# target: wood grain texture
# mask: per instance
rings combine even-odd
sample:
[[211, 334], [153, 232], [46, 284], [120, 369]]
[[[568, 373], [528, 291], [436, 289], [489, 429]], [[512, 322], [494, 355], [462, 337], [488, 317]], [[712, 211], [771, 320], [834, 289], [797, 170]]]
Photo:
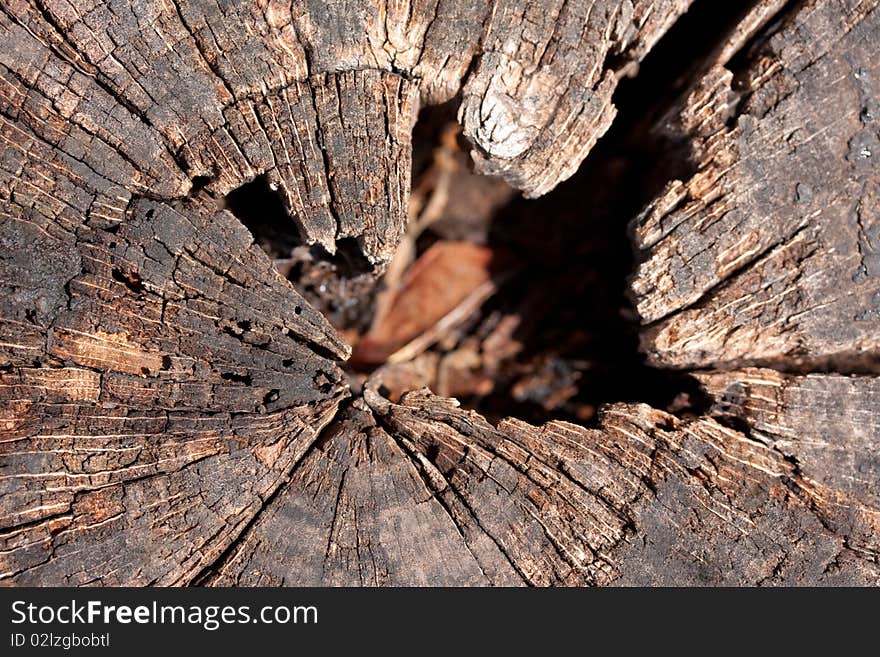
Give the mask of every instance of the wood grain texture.
[[629, 63], [638, 62], [674, 20], [688, 8], [690, 0], [663, 2], [625, 2], [607, 1], [531, 3], [512, 0], [497, 3], [486, 26], [478, 62], [464, 86], [460, 117], [465, 133], [477, 147], [474, 156], [479, 171], [503, 177], [532, 197], [543, 194], [574, 173], [598, 138], [608, 130], [616, 112], [611, 99], [621, 70]]
[[153, 199], [186, 183], [161, 167], [170, 158], [158, 139], [131, 115], [85, 117], [71, 100], [70, 111], [82, 121], [62, 121], [48, 108], [46, 98], [12, 74], [3, 77], [4, 99], [15, 101], [0, 116], [5, 145], [0, 182], [3, 257], [0, 261], [0, 516], [0, 577], [22, 584], [174, 584], [188, 582], [232, 543], [277, 487], [336, 409], [343, 387], [336, 360], [350, 351], [333, 330], [276, 271], [241, 223], [202, 194], [181, 202]]
[[684, 421], [643, 405], [616, 405], [606, 408], [596, 430], [555, 421], [538, 428], [510, 418], [495, 427], [473, 412], [460, 409], [456, 402], [423, 391], [410, 393], [395, 405], [372, 391], [365, 396], [377, 419], [358, 409], [354, 426], [344, 425], [308, 457], [270, 511], [263, 515], [211, 581], [216, 585], [512, 585], [634, 585], [877, 584], [880, 578], [877, 562], [877, 503], [847, 494], [848, 484], [835, 476], [844, 474], [846, 463], [822, 461], [826, 481], [814, 480], [815, 472], [801, 472], [784, 452], [706, 418]]
[[706, 373], [697, 375], [715, 401], [710, 413], [722, 419], [735, 418], [749, 427], [751, 436], [784, 453], [804, 475], [822, 485], [833, 486], [850, 499], [876, 506], [879, 501], [877, 483], [880, 478], [880, 418], [877, 413], [880, 391], [880, 381], [876, 377], [858, 376], [853, 377], [831, 374], [789, 375], [766, 369], [748, 369], [729, 372]]
[[880, 145], [877, 86], [880, 73], [877, 56], [880, 8], [876, 2], [809, 2], [787, 17], [777, 32], [754, 47], [743, 70], [731, 71], [722, 60], [705, 74], [663, 124], [688, 134], [697, 172], [688, 180], [674, 180], [633, 226], [643, 260], [631, 282], [636, 306], [645, 325], [643, 347], [654, 364], [677, 367], [706, 367], [726, 363], [779, 364], [784, 361], [806, 367], [853, 362], [869, 368], [876, 359], [880, 336], [880, 195], [877, 161]]
[[[612, 55], [620, 65], [640, 59], [690, 2], [577, 1], [544, 8], [506, 0], [493, 2], [424, 0], [389, 4], [384, 2], [216, 3], [197, 0], [74, 3], [18, 0], [5, 4], [2, 13], [3, 39], [17, 45], [4, 54], [5, 77], [14, 79], [45, 122], [69, 124], [109, 142], [101, 148], [127, 151], [151, 176], [140, 183], [164, 198], [184, 195], [194, 178], [207, 179], [210, 191], [221, 196], [262, 174], [280, 189], [293, 219], [291, 229], [334, 254], [338, 240], [353, 239], [370, 261], [380, 265], [391, 258], [405, 223], [410, 171], [410, 137], [420, 100], [442, 103], [464, 90], [461, 117], [480, 165], [534, 195], [544, 193], [572, 174], [610, 122], [616, 74], [604, 64]], [[511, 131], [511, 118], [522, 124]]]
[[680, 417], [640, 404], [611, 404], [592, 428], [555, 421], [537, 427], [513, 418], [494, 423], [424, 389], [392, 396], [382, 384], [387, 368], [353, 391], [340, 364], [352, 350], [276, 269], [245, 227], [221, 205], [223, 196], [262, 175], [283, 198], [293, 232], [330, 253], [353, 242], [379, 274], [394, 252], [407, 220], [412, 129], [419, 106], [455, 99], [479, 170], [504, 177], [529, 195], [543, 194], [572, 174], [613, 119], [613, 89], [690, 5], [686, 0], [574, 0], [541, 4], [514, 0], [425, 0], [413, 3], [144, 0], [68, 3], [57, 0], [7, 0], [0, 8], [0, 93], [0, 580], [12, 585], [403, 585], [880, 584], [877, 474], [878, 232], [877, 1], [756, 2], [656, 129], [691, 151], [695, 174], [669, 184], [632, 226], [643, 259], [631, 283], [649, 360], [662, 367], [693, 368], [712, 403], [704, 417]]

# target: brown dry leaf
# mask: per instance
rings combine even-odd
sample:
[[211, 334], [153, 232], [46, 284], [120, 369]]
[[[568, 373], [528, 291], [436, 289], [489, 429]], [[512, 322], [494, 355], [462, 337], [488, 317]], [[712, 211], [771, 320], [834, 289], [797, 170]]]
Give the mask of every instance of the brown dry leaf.
[[398, 360], [416, 355], [428, 347], [442, 335], [443, 331], [465, 319], [495, 290], [492, 275], [498, 260], [492, 249], [466, 242], [438, 242], [425, 252], [405, 274], [397, 290], [392, 292], [387, 312], [377, 316], [370, 330], [356, 345], [351, 360], [354, 365], [366, 365], [383, 363], [400, 351]]

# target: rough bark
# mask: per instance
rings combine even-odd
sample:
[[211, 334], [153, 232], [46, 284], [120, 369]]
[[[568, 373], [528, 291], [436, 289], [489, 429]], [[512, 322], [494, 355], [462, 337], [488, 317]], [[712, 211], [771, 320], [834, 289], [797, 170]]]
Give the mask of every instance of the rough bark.
[[659, 366], [694, 369], [712, 403], [703, 417], [679, 417], [643, 404], [609, 404], [591, 429], [555, 420], [539, 427], [511, 418], [496, 424], [422, 388], [413, 364], [399, 377], [412, 391], [399, 398], [388, 390], [397, 366], [378, 371], [362, 391], [351, 389], [340, 364], [352, 350], [276, 269], [219, 198], [261, 175], [280, 192], [301, 239], [333, 253], [353, 243], [378, 270], [390, 259], [405, 227], [410, 178], [410, 136], [418, 106], [459, 97], [459, 117], [479, 170], [502, 176], [529, 195], [542, 194], [573, 173], [614, 117], [613, 89], [691, 3], [681, 0], [534, 3], [468, 0], [407, 3], [212, 3], [190, 0], [80, 3], [11, 0], [0, 6], [0, 34], [6, 44], [0, 65], [0, 372], [0, 581], [9, 584], [411, 585], [880, 584], [878, 365], [880, 309], [877, 65], [880, 6], [877, 2], [756, 2], [657, 125], [664, 137], [689, 150], [695, 167], [690, 179], [672, 181], [633, 224], [634, 244], [644, 258], [631, 280], [648, 359]]

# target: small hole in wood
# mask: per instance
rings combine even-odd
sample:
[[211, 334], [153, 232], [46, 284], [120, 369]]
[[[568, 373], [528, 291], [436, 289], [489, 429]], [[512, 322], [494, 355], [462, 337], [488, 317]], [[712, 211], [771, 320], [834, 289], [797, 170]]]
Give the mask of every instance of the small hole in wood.
[[244, 375], [235, 373], [225, 372], [220, 374], [221, 379], [232, 382], [239, 383], [249, 386], [252, 384], [252, 376], [245, 374]]
[[267, 176], [259, 176], [252, 181], [230, 192], [225, 199], [225, 207], [241, 221], [251, 233], [255, 242], [273, 259], [288, 258], [292, 250], [303, 243], [298, 225], [289, 212], [280, 190], [272, 188]]
[[195, 176], [192, 180], [192, 184], [191, 193], [195, 193], [203, 189], [213, 181], [213, 176], [199, 175], [201, 176]]
[[137, 272], [126, 272], [118, 268], [113, 268], [111, 271], [112, 278], [126, 286], [129, 290], [137, 294], [141, 294], [144, 290], [141, 277]]

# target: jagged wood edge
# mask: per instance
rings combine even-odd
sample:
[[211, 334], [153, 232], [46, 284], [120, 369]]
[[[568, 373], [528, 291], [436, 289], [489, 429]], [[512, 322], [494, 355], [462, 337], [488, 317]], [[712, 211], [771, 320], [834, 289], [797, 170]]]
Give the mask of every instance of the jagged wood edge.
[[[73, 5], [52, 0], [18, 1], [3, 6], [4, 38], [17, 46], [4, 53], [5, 66], [42, 94], [62, 94], [64, 102], [45, 104], [62, 119], [94, 131], [153, 176], [142, 182], [164, 197], [185, 195], [197, 178], [209, 181], [208, 188], [218, 197], [263, 174], [280, 190], [303, 238], [334, 253], [340, 240], [353, 239], [369, 260], [380, 266], [391, 257], [406, 224], [410, 169], [410, 136], [419, 102], [439, 104], [462, 93], [461, 119], [482, 170], [503, 176], [530, 195], [543, 194], [574, 171], [613, 118], [612, 93], [622, 69], [639, 60], [688, 6], [691, 0], [624, 2], [616, 0], [560, 2], [530, 6], [504, 0], [420, 1], [407, 6], [355, 1], [338, 13], [318, 2], [285, 6], [272, 2], [215, 5], [191, 0], [112, 5], [99, 2], [81, 15]], [[144, 162], [145, 131], [154, 152]], [[120, 114], [136, 118], [132, 126]]]
[[880, 72], [876, 34], [880, 31], [879, 3], [805, 3], [788, 12], [776, 32], [752, 45], [743, 69], [731, 70], [735, 48], [723, 48], [717, 61], [659, 124], [671, 139], [686, 138], [697, 168], [690, 180], [673, 180], [632, 227], [642, 260], [631, 282], [635, 305], [645, 325], [642, 345], [651, 362], [660, 366], [700, 368], [757, 364], [792, 370], [876, 371], [880, 346], [880, 190], [876, 176], [880, 144]]
[[[382, 398], [373, 387], [366, 392], [367, 405], [354, 404], [338, 427], [323, 438], [297, 468], [289, 484], [208, 581], [214, 585], [721, 585], [793, 584], [876, 585], [879, 577], [876, 496], [858, 495], [847, 482], [847, 459], [861, 459], [854, 444], [839, 445], [840, 459], [812, 458], [808, 439], [781, 447], [744, 434], [710, 418], [682, 420], [643, 405], [617, 404], [604, 408], [599, 426], [592, 430], [559, 421], [536, 427], [509, 418], [495, 428], [478, 415], [424, 390], [407, 394], [398, 404]], [[847, 390], [849, 408], [876, 402], [876, 380]], [[796, 423], [798, 407], [779, 409], [779, 417]], [[877, 425], [868, 440], [876, 446]]]
[[[419, 93], [415, 80], [430, 79], [422, 94], [438, 102], [455, 93], [463, 75], [407, 74], [396, 54], [378, 65], [370, 30], [330, 30], [339, 18], [363, 26], [364, 6], [340, 17], [318, 11], [289, 16], [276, 6], [227, 5], [204, 13], [199, 3], [97, 4], [81, 16], [74, 5], [42, 1], [5, 3], [0, 14], [0, 28], [7, 43], [2, 62], [2, 128], [8, 149], [3, 174], [3, 240], [13, 256], [4, 262], [3, 453], [4, 466], [2, 575], [19, 583], [186, 583], [223, 555], [266, 505], [337, 406], [345, 388], [332, 360], [348, 353], [331, 328], [280, 279], [240, 225], [210, 200], [261, 174], [283, 193], [305, 239], [335, 249], [337, 240], [351, 237], [374, 263], [392, 254], [401, 228], [409, 185], [409, 138]], [[433, 19], [450, 9], [471, 45], [443, 61], [453, 71], [468, 69], [479, 41], [480, 22], [471, 21], [473, 5], [432, 7]], [[643, 54], [674, 16], [640, 9], [660, 25], [635, 49]], [[437, 23], [432, 39], [460, 51], [460, 34]], [[346, 45], [340, 35], [367, 34], [370, 61], [357, 63], [365, 43]], [[619, 23], [616, 38], [636, 38], [638, 29]], [[557, 19], [544, 20], [545, 46], [551, 42]], [[408, 26], [394, 37], [419, 35]], [[431, 60], [419, 54], [412, 67]]]
[[[764, 584], [877, 583], [877, 466], [876, 379], [832, 375], [786, 376], [769, 370], [708, 374], [700, 377], [717, 403], [709, 412], [719, 418], [682, 421], [643, 407], [614, 406], [605, 409], [600, 434], [561, 423], [511, 430], [512, 420], [491, 428], [484, 420], [425, 393], [411, 394], [401, 405], [367, 395], [379, 420], [355, 420], [358, 441], [346, 433], [335, 434], [304, 462], [304, 479], [295, 479], [281, 503], [266, 516], [212, 581], [219, 584], [437, 584], [568, 583]], [[649, 442], [636, 431], [623, 430], [622, 442], [610, 417], [623, 417], [632, 424], [639, 415], [651, 417], [651, 459], [665, 464], [627, 495], [605, 497], [615, 486], [607, 480], [597, 487], [565, 479], [572, 469], [591, 481], [606, 467], [594, 444], [624, 452]], [[749, 36], [782, 8], [782, 3], [762, 3], [719, 52], [728, 59]], [[317, 539], [287, 548], [289, 560], [272, 566], [267, 555], [281, 547], [275, 538], [293, 532]], [[376, 482], [388, 477], [405, 482], [394, 489], [415, 490], [416, 503], [388, 499]], [[561, 489], [563, 479], [579, 501], [567, 517], [565, 495], [546, 501], [549, 480]], [[609, 537], [595, 527], [596, 517], [616, 510], [618, 534]], [[553, 449], [559, 432], [581, 457], [570, 464]], [[717, 78], [717, 67], [703, 78], [716, 108], [728, 102], [727, 94], [705, 82]], [[549, 450], [548, 468], [535, 475], [535, 451]], [[458, 545], [461, 560], [448, 559], [449, 544]], [[771, 385], [778, 387], [772, 409], [765, 402]], [[533, 440], [526, 449], [512, 434]], [[669, 509], [671, 496], [681, 517]], [[687, 531], [678, 522], [689, 516]], [[287, 504], [297, 507], [290, 520]], [[315, 493], [325, 487], [336, 495]]]
[[[487, 572], [493, 572], [499, 577], [503, 577], [505, 573], [503, 563], [505, 559], [508, 564], [506, 574], [512, 577], [511, 572], [516, 573], [519, 569], [518, 576], [526, 581], [531, 581], [530, 578], [540, 578], [539, 583], [547, 583], [555, 581], [573, 583], [590, 583], [602, 581], [603, 563], [603, 557], [589, 562], [589, 565], [585, 568], [583, 563], [578, 563], [576, 558], [573, 563], [567, 546], [557, 549], [557, 554], [567, 558], [568, 564], [560, 566], [559, 561], [554, 561], [552, 553], [534, 553], [530, 552], [535, 548], [529, 543], [515, 546], [517, 549], [515, 553], [517, 556], [511, 557], [514, 552], [507, 547], [507, 541], [502, 541], [494, 536], [496, 531], [486, 531], [481, 528], [478, 529], [493, 542], [496, 546], [497, 553], [493, 553], [490, 547], [489, 552], [491, 556], [486, 562], [489, 566], [479, 565], [484, 575]], [[424, 441], [429, 436], [419, 430], [419, 427], [427, 423], [432, 428], [439, 430], [441, 434], [447, 437], [452, 436], [453, 440], [452, 447], [460, 446], [462, 444], [468, 445], [468, 450], [475, 450], [480, 447], [486, 448], [480, 444], [478, 439], [476, 445], [471, 446], [469, 442], [479, 438], [478, 434], [489, 432], [492, 428], [471, 415], [467, 415], [464, 419], [459, 418], [455, 418], [453, 413], [447, 408], [448, 404], [434, 401], [427, 397], [421, 398], [413, 395], [412, 399], [416, 406], [419, 410], [430, 411], [433, 407], [440, 420], [435, 417], [418, 417], [414, 420], [407, 415], [408, 411], [398, 411], [398, 415], [402, 415], [403, 419], [398, 419], [401, 425], [396, 429], [392, 428], [391, 431], [403, 434], [403, 438], [397, 438], [400, 440], [409, 440], [412, 445], [418, 446], [417, 442], [412, 442], [421, 439]], [[855, 559], [856, 566], [852, 565], [853, 560], [852, 549], [843, 543], [838, 536], [836, 541], [828, 536], [821, 536], [816, 533], [814, 537], [825, 539], [825, 547], [832, 545], [842, 545], [843, 549], [839, 550], [832, 560], [831, 560], [823, 566], [823, 574], [827, 574], [829, 563], [831, 566], [830, 570], [833, 574], [839, 571], [844, 573], [848, 577], [861, 577], [863, 581], [870, 581], [872, 577], [876, 578], [876, 573], [869, 567], [871, 562], [859, 557]], [[102, 497], [95, 498], [96, 504], [89, 503], [92, 497], [86, 496], [86, 503], [77, 506], [77, 518], [85, 520], [85, 526], [83, 529], [87, 532], [91, 532], [100, 531], [101, 525], [105, 520], [111, 522], [116, 520], [116, 516], [111, 514], [109, 517], [103, 517], [96, 519], [91, 516], [96, 513], [101, 514], [106, 513], [108, 508], [114, 508]], [[467, 429], [468, 433], [464, 436], [465, 440], [454, 437], [454, 433], [448, 429], [443, 429], [437, 426], [437, 422], [441, 420], [447, 427], [449, 422], [452, 422], [458, 426], [468, 428], [471, 424], [479, 426], [479, 430], [473, 434], [469, 433], [472, 429]], [[588, 520], [593, 519], [595, 510], [588, 506], [584, 506], [586, 516], [576, 517], [572, 519], [564, 519], [558, 527], [564, 530], [568, 527], [573, 526], [578, 527], [578, 522], [584, 522], [584, 517]], [[438, 444], [434, 443], [428, 443], [422, 446], [425, 452], [424, 456], [429, 460], [439, 458], [441, 452], [441, 448], [450, 447], [442, 442]], [[479, 465], [475, 470], [473, 464], [468, 463], [466, 459], [463, 463], [465, 473], [463, 482], [467, 483], [467, 477], [475, 475], [482, 481], [487, 477], [484, 471], [481, 475]], [[130, 289], [133, 284], [136, 288], [142, 284], [141, 280], [128, 278], [125, 270], [120, 270], [119, 275], [124, 279], [121, 281], [114, 279], [117, 283], [121, 283], [126, 287]], [[373, 410], [381, 414], [388, 408], [384, 402], [378, 401], [374, 398], [372, 401], [374, 405]], [[492, 446], [498, 441], [498, 437], [490, 432], [487, 439], [484, 435], [484, 440], [488, 446]], [[158, 578], [154, 577], [154, 581], [166, 582], [171, 581], [180, 581], [169, 576], [166, 572]], [[84, 570], [82, 573], [75, 573], [82, 581], [97, 581], [87, 579], [90, 574]], [[639, 416], [639, 412], [635, 412], [630, 409], [625, 409], [624, 412], [630, 416], [627, 420], [631, 422], [633, 417]], [[689, 566], [682, 565], [681, 568], [684, 573], [692, 574], [693, 564], [689, 562]], [[778, 563], [773, 569], [770, 576], [777, 576], [781, 568]], [[647, 576], [642, 570], [632, 570], [633, 576]], [[547, 529], [546, 525], [539, 520], [538, 524], [544, 529], [540, 530], [544, 533]], [[478, 500], [479, 503], [488, 502], [491, 504], [491, 496], [487, 496], [483, 501]], [[259, 517], [261, 518], [255, 526], [259, 526], [263, 519], [269, 517], [264, 514]], [[547, 446], [540, 443], [536, 443], [536, 449], [543, 449]], [[540, 562], [540, 567], [535, 567], [534, 564], [536, 559]], [[188, 564], [189, 569], [185, 572], [192, 573], [194, 569]], [[519, 522], [524, 522], [529, 523], [528, 519], [520, 518]], [[331, 547], [336, 544], [329, 540], [327, 544]], [[99, 558], [106, 559], [111, 555], [105, 554]], [[763, 459], [759, 458], [757, 462], [762, 465], [764, 464]], [[118, 571], [112, 570], [109, 575], [116, 575]], [[845, 568], [840, 567], [841, 560], [846, 564]], [[661, 418], [663, 423], [674, 421]], [[474, 532], [478, 535], [476, 540], [480, 543], [479, 532]], [[718, 430], [714, 427], [712, 427], [710, 434]], [[199, 563], [204, 563], [211, 560], [202, 559]], [[584, 542], [575, 544], [583, 548]], [[658, 413], [655, 411], [648, 411], [643, 411], [652, 414]], [[414, 425], [415, 429], [408, 426], [407, 422]], [[411, 431], [408, 439], [406, 435], [406, 431]], [[68, 533], [76, 537], [76, 531]], [[578, 559], [582, 559], [579, 553], [575, 553]], [[459, 532], [463, 537], [465, 533], [463, 530]], [[728, 440], [738, 440], [741, 438], [737, 437]], [[658, 554], [666, 554], [662, 549]], [[95, 220], [100, 222], [100, 218], [96, 216]], [[828, 530], [829, 534], [834, 534], [834, 531]], [[443, 471], [438, 468], [437, 471], [443, 474]], [[790, 498], [785, 498], [786, 502], [790, 502]], [[454, 456], [457, 452], [454, 449], [452, 453]], [[507, 492], [502, 484], [501, 489]], [[58, 532], [63, 536], [66, 532]], [[643, 562], [641, 556], [639, 560], [639, 563]], [[245, 329], [238, 327], [244, 333]], [[235, 334], [235, 328], [230, 327]], [[273, 509], [279, 508], [273, 504]], [[801, 563], [796, 558], [795, 563]], [[453, 430], [457, 432], [457, 428], [453, 427]], [[483, 537], [482, 542], [488, 540]], [[128, 285], [125, 284], [125, 280], [128, 280]], [[492, 463], [492, 458], [487, 462]], [[67, 386], [65, 386], [65, 392], [67, 392]], [[390, 421], [394, 422], [393, 416]], [[588, 531], [586, 535], [591, 536]], [[548, 535], [547, 539], [552, 541]], [[599, 556], [604, 557], [600, 552]], [[779, 474], [774, 471], [774, 475]], [[803, 488], [799, 486], [799, 491]], [[273, 494], [269, 492], [269, 497]], [[108, 500], [113, 498], [108, 496]], [[586, 547], [591, 547], [588, 543]], [[549, 562], [544, 560], [549, 558]], [[788, 478], [787, 473], [784, 477]], [[487, 517], [483, 514], [482, 518]], [[449, 470], [454, 474], [456, 472]], [[245, 533], [249, 535], [250, 531]], [[99, 495], [103, 496], [104, 492]], [[116, 402], [109, 402], [112, 404]], [[773, 511], [778, 510], [774, 508]], [[200, 557], [204, 555], [197, 555]]]

